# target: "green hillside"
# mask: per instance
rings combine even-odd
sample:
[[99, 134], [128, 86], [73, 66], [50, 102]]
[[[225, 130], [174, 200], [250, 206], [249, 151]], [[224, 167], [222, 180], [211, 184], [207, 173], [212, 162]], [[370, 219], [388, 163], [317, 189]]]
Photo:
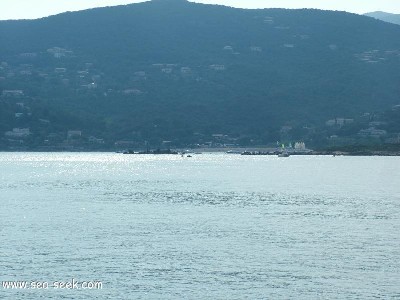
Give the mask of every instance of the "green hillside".
[[[363, 114], [384, 111], [400, 102], [400, 27], [363, 16], [341, 12], [279, 9], [247, 10], [219, 6], [190, 3], [182, 0], [159, 0], [144, 3], [67, 13], [37, 20], [0, 22], [0, 147], [12, 149], [24, 148], [33, 149], [113, 148], [116, 142], [119, 146], [140, 147], [147, 141], [155, 147], [200, 144], [238, 144], [245, 145], [274, 143], [278, 140], [304, 140], [312, 144], [320, 144], [326, 141], [325, 125], [328, 120], [339, 118], [354, 119]], [[29, 133], [22, 136], [11, 132], [15, 128], [29, 128]]]

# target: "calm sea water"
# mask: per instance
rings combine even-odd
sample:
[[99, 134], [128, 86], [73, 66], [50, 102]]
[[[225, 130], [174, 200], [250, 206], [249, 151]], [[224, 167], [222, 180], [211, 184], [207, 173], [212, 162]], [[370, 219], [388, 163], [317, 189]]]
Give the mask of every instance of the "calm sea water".
[[0, 281], [67, 281], [73, 279], [80, 281], [102, 281], [102, 290], [66, 290], [42, 289], [6, 290], [0, 286], [0, 298], [9, 299], [373, 299], [400, 299], [400, 157], [350, 157], [294, 156], [287, 158], [217, 154], [195, 155], [191, 158], [176, 156], [126, 155], [110, 153], [0, 153]]

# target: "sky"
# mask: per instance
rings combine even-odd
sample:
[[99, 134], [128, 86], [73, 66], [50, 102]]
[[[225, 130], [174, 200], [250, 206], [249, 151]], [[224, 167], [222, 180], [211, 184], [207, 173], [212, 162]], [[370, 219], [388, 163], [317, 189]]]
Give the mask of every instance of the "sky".
[[[314, 8], [330, 10], [338, 10], [361, 14], [374, 11], [384, 11], [392, 13], [400, 14], [400, 0], [188, 0], [194, 2], [210, 4], [217, 4], [236, 7], [245, 8]], [[143, 0], [0, 0], [0, 20], [17, 19], [34, 19], [56, 14], [67, 11], [74, 11], [91, 8], [126, 4], [144, 2]]]

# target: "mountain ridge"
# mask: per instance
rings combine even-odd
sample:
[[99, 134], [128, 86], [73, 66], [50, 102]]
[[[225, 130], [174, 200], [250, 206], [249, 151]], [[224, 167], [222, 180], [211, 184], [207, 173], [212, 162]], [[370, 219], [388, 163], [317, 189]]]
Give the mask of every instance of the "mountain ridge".
[[[36, 109], [34, 120], [8, 117], [0, 125], [0, 134], [16, 127], [30, 127], [37, 136], [37, 144], [52, 132], [64, 137], [68, 130], [77, 129], [113, 142], [122, 139], [142, 143], [147, 139], [158, 145], [164, 140], [172, 140], [177, 144], [210, 141], [213, 134], [224, 134], [234, 141], [266, 143], [282, 139], [314, 140], [313, 132], [328, 120], [335, 117], [351, 118], [365, 112], [387, 109], [399, 102], [399, 68], [400, 32], [398, 26], [354, 14], [306, 9], [294, 10], [275, 9], [247, 10], [193, 3], [181, 0], [168, 1], [155, 1], [66, 13], [37, 20], [0, 22], [0, 38], [3, 42], [0, 52], [0, 60], [3, 64], [0, 70], [0, 91], [19, 90], [24, 92], [24, 101]], [[293, 128], [292, 133], [281, 132], [285, 126]], [[50, 121], [47, 129], [37, 119]], [[1, 101], [10, 102], [12, 98], [2, 95]]]
[[366, 16], [372, 17], [386, 22], [395, 24], [400, 25], [400, 14], [394, 14], [381, 11], [374, 11], [376, 12], [372, 12], [364, 14]]

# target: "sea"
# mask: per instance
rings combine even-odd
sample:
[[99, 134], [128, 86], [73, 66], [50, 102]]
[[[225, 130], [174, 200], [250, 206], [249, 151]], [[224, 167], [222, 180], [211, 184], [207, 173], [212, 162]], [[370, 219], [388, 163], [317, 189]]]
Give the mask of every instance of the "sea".
[[[296, 156], [281, 158], [274, 156], [248, 156], [212, 153], [194, 154], [190, 157], [178, 155], [126, 155], [114, 153], [0, 153], [0, 295], [0, 299], [279, 299], [400, 299], [400, 157]], [[9, 286], [24, 281], [26, 286]]]

